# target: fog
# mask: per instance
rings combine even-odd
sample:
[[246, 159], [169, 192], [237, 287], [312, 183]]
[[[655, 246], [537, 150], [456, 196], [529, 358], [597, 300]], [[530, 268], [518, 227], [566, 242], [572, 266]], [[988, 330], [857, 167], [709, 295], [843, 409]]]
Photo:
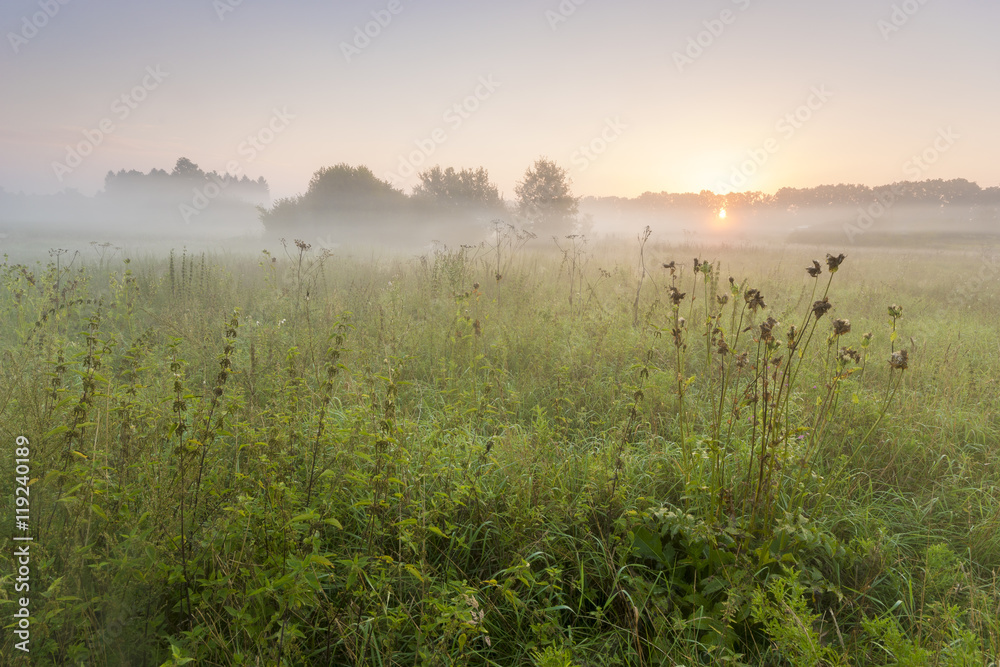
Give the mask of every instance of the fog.
[[703, 244], [811, 244], [841, 248], [850, 246], [966, 249], [995, 242], [1000, 228], [1000, 187], [983, 188], [964, 179], [905, 182], [879, 186], [841, 185], [799, 189], [783, 188], [774, 193], [753, 192], [645, 193], [635, 198], [574, 195], [566, 170], [542, 158], [527, 170], [512, 199], [503, 199], [484, 168], [459, 170], [436, 167], [419, 174], [422, 182], [407, 193], [376, 177], [367, 167], [342, 164], [320, 168], [300, 195], [272, 200], [265, 177], [254, 179], [204, 172], [188, 158], [179, 158], [171, 173], [164, 170], [108, 172], [104, 188], [90, 197], [69, 189], [53, 195], [31, 195], [0, 192], [0, 247], [12, 258], [42, 257], [55, 247], [76, 250], [92, 247], [97, 254], [107, 254], [112, 247], [162, 255], [173, 248], [253, 252], [297, 239], [317, 249], [370, 245], [396, 251], [419, 251], [431, 245], [475, 245], [488, 239], [498, 224], [510, 225], [533, 237], [533, 247], [553, 246], [551, 239], [582, 233], [593, 243], [602, 239], [633, 240], [648, 226], [659, 242]]

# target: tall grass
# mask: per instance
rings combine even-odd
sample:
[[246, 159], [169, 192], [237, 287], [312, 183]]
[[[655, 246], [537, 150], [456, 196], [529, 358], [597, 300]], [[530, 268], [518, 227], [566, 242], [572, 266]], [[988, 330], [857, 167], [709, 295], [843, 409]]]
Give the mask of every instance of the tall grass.
[[[489, 243], [408, 257], [314, 250], [302, 242], [251, 259], [181, 252], [133, 261], [122, 251], [86, 265], [58, 251], [48, 264], [0, 264], [0, 435], [32, 441], [32, 664], [152, 665], [465, 664], [513, 665], [808, 664], [991, 664], [1000, 654], [1000, 432], [995, 294], [956, 302], [949, 275], [960, 281], [961, 258], [903, 256], [890, 265], [877, 256], [819, 251], [665, 246], [647, 236], [618, 247], [562, 238], [547, 251], [524, 233], [497, 222]], [[4, 516], [13, 516], [13, 474], [0, 483]], [[0, 648], [4, 664], [24, 662], [7, 633]], [[4, 608], [13, 609], [13, 585], [4, 585]]]

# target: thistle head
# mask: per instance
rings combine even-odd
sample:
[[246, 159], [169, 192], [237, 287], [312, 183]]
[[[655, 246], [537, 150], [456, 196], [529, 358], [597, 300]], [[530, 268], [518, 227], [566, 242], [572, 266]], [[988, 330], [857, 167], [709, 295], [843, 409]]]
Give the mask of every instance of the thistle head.
[[822, 272], [821, 266], [817, 260], [813, 260], [813, 266], [805, 268], [810, 276], [815, 278], [819, 276]]
[[827, 254], [826, 262], [827, 262], [828, 269], [831, 273], [835, 273], [838, 269], [840, 265], [846, 257], [843, 253], [842, 253], [835, 257], [831, 254]]
[[772, 332], [774, 327], [778, 323], [773, 317], [769, 316], [766, 321], [760, 324], [760, 332], [761, 340], [765, 341], [765, 342], [773, 340], [773, 336]]
[[841, 336], [850, 332], [851, 330], [851, 325], [849, 320], [845, 319], [834, 319], [832, 323], [833, 327], [833, 332], [835, 336]]
[[812, 311], [817, 320], [827, 313], [832, 307], [832, 305], [827, 297], [821, 300], [813, 303]]
[[861, 356], [858, 351], [850, 347], [841, 347], [838, 354], [838, 357], [841, 363], [845, 364], [849, 361], [854, 361], [856, 364], [861, 362]]
[[751, 288], [747, 290], [744, 296], [746, 303], [752, 311], [756, 311], [759, 308], [767, 307], [759, 290]]

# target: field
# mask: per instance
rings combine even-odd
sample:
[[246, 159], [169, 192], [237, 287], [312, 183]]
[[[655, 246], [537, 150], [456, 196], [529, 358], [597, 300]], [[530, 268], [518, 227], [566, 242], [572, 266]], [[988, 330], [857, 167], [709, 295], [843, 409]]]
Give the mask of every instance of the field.
[[[991, 665], [1000, 659], [1000, 293], [995, 262], [978, 252], [846, 248], [664, 245], [655, 238], [602, 244], [576, 238], [534, 245], [509, 227], [481, 246], [429, 249], [421, 255], [345, 249], [329, 252], [291, 241], [253, 256], [174, 251], [167, 255], [101, 254], [98, 247], [0, 267], [0, 412], [2, 517], [14, 528], [16, 486], [30, 488], [30, 664], [7, 628], [0, 645], [4, 665], [205, 665]], [[5, 626], [18, 608], [16, 544], [4, 535], [10, 566], [2, 571]], [[30, 480], [15, 476], [17, 436], [30, 441]]]

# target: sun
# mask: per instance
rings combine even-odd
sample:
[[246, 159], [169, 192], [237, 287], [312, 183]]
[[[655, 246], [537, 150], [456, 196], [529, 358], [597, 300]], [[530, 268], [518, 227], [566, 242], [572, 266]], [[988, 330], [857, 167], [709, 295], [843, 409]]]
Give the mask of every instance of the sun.
[[726, 209], [722, 207], [719, 211], [718, 215], [719, 219], [725, 219], [726, 217]]

